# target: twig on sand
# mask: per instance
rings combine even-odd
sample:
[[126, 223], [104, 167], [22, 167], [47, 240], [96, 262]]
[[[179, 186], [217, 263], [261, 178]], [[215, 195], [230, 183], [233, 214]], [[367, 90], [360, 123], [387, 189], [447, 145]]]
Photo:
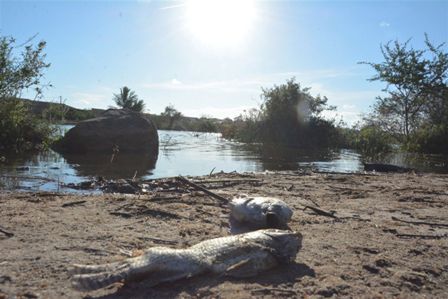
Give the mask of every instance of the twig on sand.
[[199, 190], [212, 197], [219, 200], [221, 204], [226, 204], [230, 201], [228, 199], [221, 196], [208, 190], [205, 188], [194, 183], [182, 176], [178, 176], [176, 179], [198, 190]]
[[155, 243], [162, 244], [167, 244], [174, 245], [178, 243], [177, 241], [173, 240], [167, 240], [158, 238], [143, 236], [139, 237], [137, 237], [137, 239], [145, 241], [151, 241]]
[[7, 236], [9, 239], [9, 237], [13, 237], [14, 235], [15, 234], [7, 230], [0, 226], [0, 232]]
[[391, 219], [397, 221], [411, 224], [418, 225], [422, 225], [437, 226], [448, 227], [448, 224], [442, 223], [436, 223], [420, 221], [411, 221], [400, 219], [396, 217], [392, 216]]
[[384, 232], [388, 232], [393, 234], [398, 237], [403, 238], [411, 238], [430, 239], [439, 239], [446, 238], [447, 236], [447, 234], [441, 235], [428, 235], [412, 234], [400, 233], [395, 229], [383, 229]]
[[230, 183], [262, 183], [263, 181], [259, 179], [217, 179], [215, 180], [196, 180], [195, 183], [208, 184], [216, 184], [223, 183], [221, 184]]
[[265, 287], [267, 288], [261, 288], [255, 289], [251, 291], [252, 294], [256, 293], [259, 294], [278, 293], [282, 293], [283, 295], [296, 296], [297, 296], [297, 292], [293, 290], [284, 289], [280, 288], [269, 288]]
[[304, 207], [303, 211], [307, 210], [305, 209], [310, 209], [317, 214], [322, 216], [329, 217], [334, 219], [338, 219], [339, 220], [340, 218], [334, 215], [334, 212], [328, 212], [318, 208], [306, 205], [303, 205]]
[[132, 214], [123, 212], [109, 212], [110, 215], [119, 216], [123, 217], [124, 218], [131, 218], [132, 216]]
[[86, 203], [86, 200], [82, 200], [80, 201], [76, 201], [65, 203], [60, 207], [68, 207], [72, 206], [79, 205]]
[[212, 176], [213, 173], [216, 168], [217, 167], [212, 167], [214, 168], [210, 171], [209, 176]]

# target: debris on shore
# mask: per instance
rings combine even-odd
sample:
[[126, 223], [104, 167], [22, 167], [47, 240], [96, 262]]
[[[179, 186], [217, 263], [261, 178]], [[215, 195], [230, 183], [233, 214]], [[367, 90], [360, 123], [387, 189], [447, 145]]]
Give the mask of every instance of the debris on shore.
[[303, 235], [303, 246], [293, 263], [269, 270], [253, 278], [234, 279], [220, 276], [201, 275], [171, 283], [163, 283], [151, 288], [146, 280], [123, 285], [119, 283], [90, 293], [90, 297], [119, 298], [184, 298], [205, 297], [243, 298], [254, 297], [280, 298], [301, 297], [422, 297], [443, 298], [448, 291], [448, 175], [406, 173], [356, 174], [278, 172], [216, 174], [210, 176], [196, 177], [185, 177], [191, 184], [176, 178], [141, 181], [123, 181], [138, 189], [137, 193], [72, 194], [53, 192], [26, 192], [0, 191], [0, 244], [2, 251], [0, 258], [0, 298], [28, 297], [41, 298], [81, 298], [81, 294], [71, 288], [68, 270], [71, 263], [94, 264], [112, 263], [130, 256], [139, 256], [144, 248], [160, 246], [178, 249], [187, 248], [202, 241], [229, 235], [229, 206], [218, 198], [230, 199], [242, 194], [258, 197], [274, 197], [282, 199], [294, 212], [287, 226]]

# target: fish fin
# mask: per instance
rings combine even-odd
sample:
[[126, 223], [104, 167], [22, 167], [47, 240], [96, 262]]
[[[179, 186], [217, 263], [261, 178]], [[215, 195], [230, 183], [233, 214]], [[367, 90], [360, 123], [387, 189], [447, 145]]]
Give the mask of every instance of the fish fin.
[[269, 253], [264, 253], [263, 256], [259, 256], [256, 258], [249, 258], [242, 260], [226, 269], [224, 275], [238, 278], [251, 277], [255, 276], [261, 272], [270, 268], [277, 264], [275, 260]]
[[245, 259], [227, 268], [224, 274], [224, 275], [234, 277], [248, 277], [253, 276], [253, 267], [250, 267], [251, 261], [250, 263], [250, 259]]

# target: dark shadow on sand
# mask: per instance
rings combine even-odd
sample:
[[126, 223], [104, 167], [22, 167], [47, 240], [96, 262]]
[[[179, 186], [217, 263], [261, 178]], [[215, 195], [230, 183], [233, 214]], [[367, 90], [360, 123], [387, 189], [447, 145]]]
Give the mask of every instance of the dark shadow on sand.
[[258, 287], [275, 288], [286, 283], [294, 283], [299, 279], [306, 276], [315, 277], [315, 271], [307, 265], [302, 263], [291, 263], [293, 264], [283, 265], [271, 270], [262, 273], [255, 277], [249, 278], [235, 278], [220, 276], [201, 275], [187, 279], [182, 279], [174, 282], [164, 283], [152, 288], [148, 287], [149, 282], [142, 281], [134, 283], [129, 283], [118, 289], [115, 293], [97, 297], [83, 297], [86, 298], [111, 299], [118, 299], [133, 298], [137, 299], [150, 298], [173, 298], [183, 293], [187, 294], [194, 297], [210, 296], [207, 290], [227, 281], [233, 284], [258, 284]]

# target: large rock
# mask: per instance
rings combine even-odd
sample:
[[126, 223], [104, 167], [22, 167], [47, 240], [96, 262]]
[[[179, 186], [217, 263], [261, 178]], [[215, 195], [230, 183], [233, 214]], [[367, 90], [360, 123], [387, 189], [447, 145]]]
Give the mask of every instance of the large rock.
[[55, 150], [64, 153], [77, 153], [81, 154], [98, 153], [106, 153], [111, 154], [114, 152], [114, 148], [118, 148], [119, 153], [133, 153], [146, 154], [151, 156], [157, 158], [158, 154], [158, 135], [156, 126], [151, 120], [140, 113], [125, 109], [109, 109], [100, 117], [80, 122], [73, 128], [69, 130], [61, 140], [54, 145]]

